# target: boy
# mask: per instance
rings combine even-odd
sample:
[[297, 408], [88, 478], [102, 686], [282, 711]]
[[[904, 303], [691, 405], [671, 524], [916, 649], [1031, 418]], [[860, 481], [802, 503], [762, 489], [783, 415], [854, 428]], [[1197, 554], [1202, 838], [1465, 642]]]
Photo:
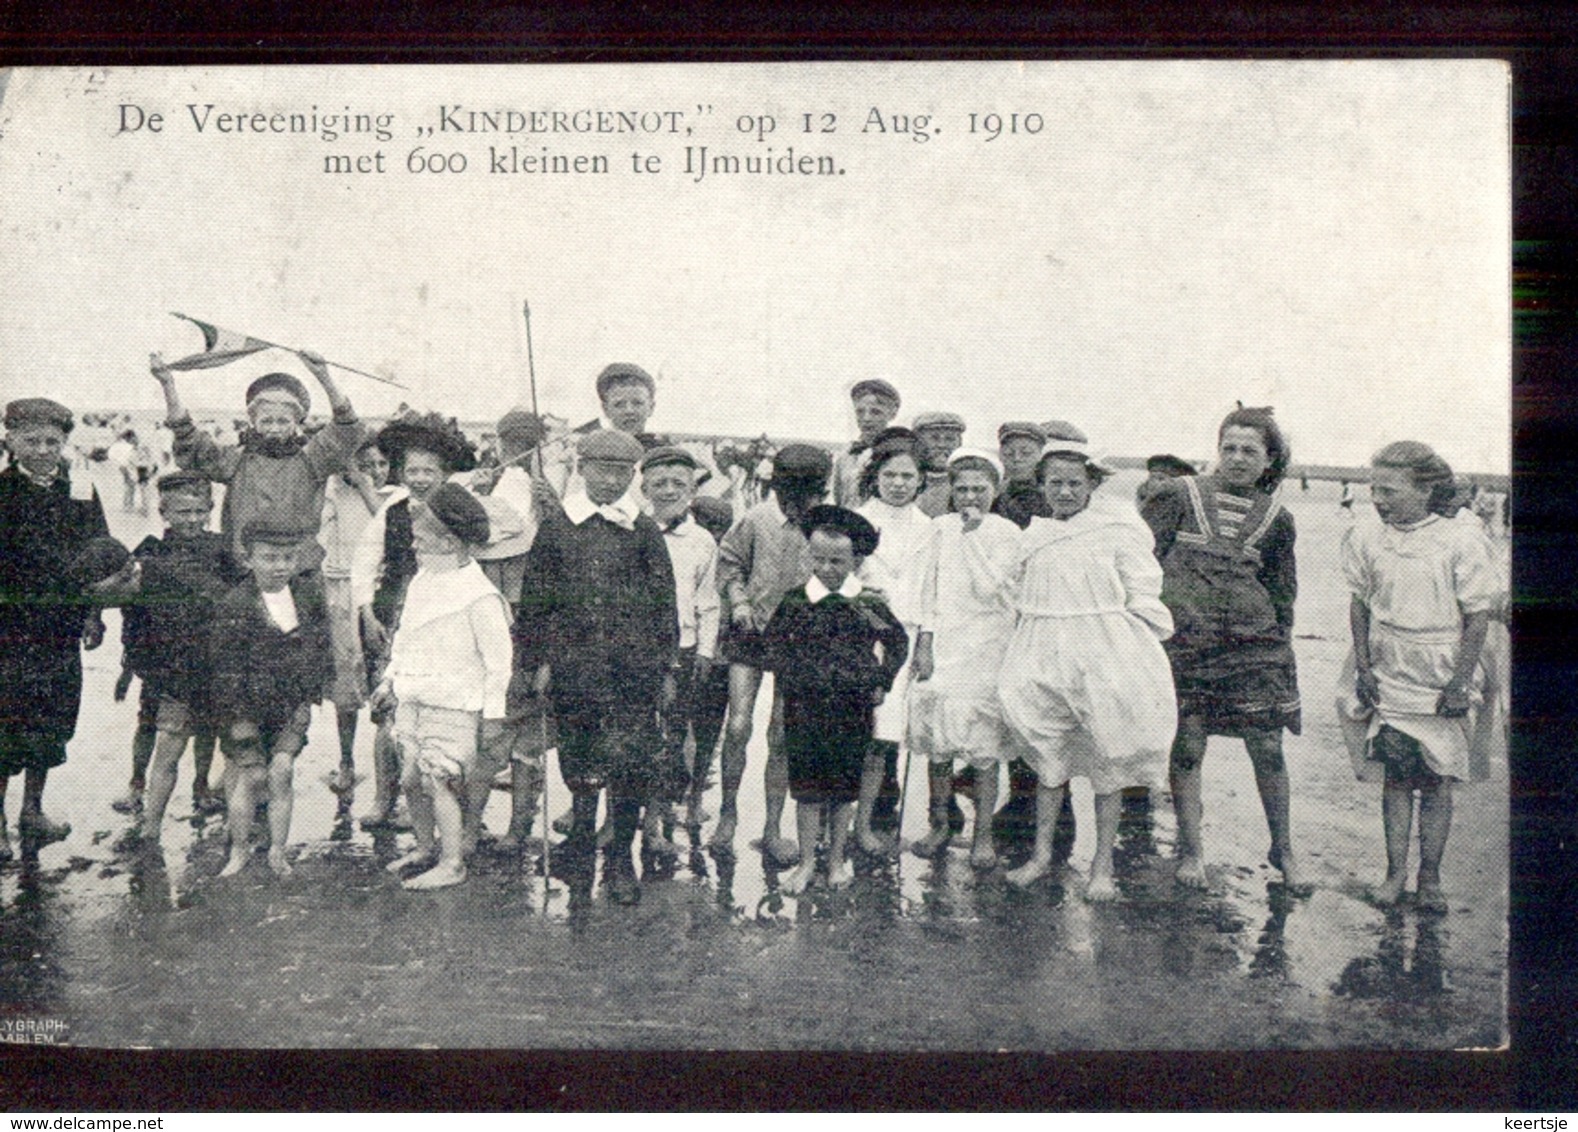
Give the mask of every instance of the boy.
[[0, 860], [10, 860], [12, 851], [4, 820], [4, 796], [10, 776], [25, 773], [24, 794], [17, 828], [23, 838], [41, 845], [68, 837], [70, 825], [48, 819], [41, 806], [49, 771], [66, 760], [66, 744], [74, 735], [82, 685], [81, 647], [92, 649], [103, 641], [104, 622], [82, 599], [83, 587], [71, 567], [92, 540], [109, 536], [103, 506], [86, 476], [73, 480], [62, 450], [75, 422], [69, 409], [44, 397], [10, 401], [4, 412], [5, 447], [12, 462], [0, 473], [0, 640], [6, 643], [0, 650]]
[[195, 737], [194, 811], [203, 812], [214, 803], [208, 784], [215, 736], [207, 642], [215, 607], [242, 578], [222, 535], [206, 530], [213, 506], [211, 482], [194, 472], [174, 472], [157, 480], [160, 513], [167, 525], [163, 537], [148, 536], [133, 552], [142, 566], [138, 594], [124, 607], [123, 634], [132, 668], [143, 681], [144, 695], [154, 700], [156, 740], [149, 771], [147, 800], [141, 827], [144, 842], [158, 843], [164, 814], [176, 783], [178, 763], [189, 737]]
[[210, 639], [213, 703], [227, 760], [225, 789], [228, 811], [229, 859], [220, 876], [236, 875], [246, 862], [254, 810], [260, 792], [266, 790], [271, 837], [267, 863], [278, 876], [292, 872], [285, 855], [292, 813], [294, 760], [306, 743], [312, 704], [320, 701], [333, 665], [321, 571], [299, 569], [300, 554], [315, 532], [288, 514], [260, 513], [250, 518], [241, 530], [242, 560], [249, 576], [217, 604]]
[[249, 520], [266, 509], [274, 516], [284, 516], [308, 532], [302, 569], [314, 568], [322, 561], [323, 551], [312, 539], [321, 523], [328, 477], [346, 467], [367, 433], [350, 402], [336, 386], [322, 357], [308, 350], [297, 353], [328, 396], [333, 412], [332, 422], [309, 439], [302, 434], [302, 424], [312, 404], [304, 384], [287, 373], [268, 373], [250, 384], [246, 392], [246, 407], [251, 426], [236, 445], [223, 447], [196, 426], [178, 398], [173, 373], [157, 353], [150, 356], [151, 371], [162, 387], [178, 466], [227, 486], [221, 511], [221, 529], [238, 561], [244, 556], [240, 533]]
[[[643, 493], [662, 532], [674, 570], [680, 633], [680, 657], [676, 671], [677, 696], [674, 709], [665, 720], [665, 806], [649, 806], [643, 840], [647, 850], [671, 856], [678, 852], [664, 833], [667, 804], [688, 796], [687, 826], [694, 830], [700, 823], [700, 802], [714, 748], [721, 733], [727, 705], [727, 673], [714, 665], [721, 607], [716, 581], [717, 546], [714, 538], [691, 516], [700, 465], [692, 454], [676, 446], [649, 450], [641, 462]], [[695, 740], [694, 772], [686, 773], [684, 758], [685, 737], [693, 728]]]
[[774, 673], [782, 703], [790, 788], [797, 805], [797, 830], [803, 851], [800, 865], [782, 882], [783, 891], [794, 896], [808, 888], [816, 869], [815, 849], [825, 812], [832, 810], [827, 863], [829, 884], [838, 889], [853, 880], [853, 868], [845, 854], [854, 803], [859, 793], [862, 768], [873, 734], [873, 707], [881, 702], [908, 656], [908, 633], [879, 597], [865, 592], [854, 572], [878, 545], [879, 534], [867, 519], [844, 508], [824, 505], [811, 508], [800, 520], [807, 538], [812, 577], [804, 586], [785, 595], [762, 635], [765, 663]]
[[915, 503], [925, 515], [934, 518], [949, 511], [951, 492], [947, 469], [949, 457], [961, 445], [966, 426], [962, 417], [952, 412], [925, 412], [917, 415], [912, 426], [918, 440], [918, 457], [926, 480]]
[[853, 508], [863, 501], [859, 487], [861, 475], [869, 458], [869, 451], [877, 435], [890, 425], [901, 407], [901, 399], [896, 387], [882, 379], [868, 379], [856, 383], [850, 391], [859, 437], [847, 450], [836, 457], [832, 475], [834, 502], [841, 506]]
[[[755, 705], [765, 664], [761, 635], [785, 594], [806, 584], [811, 575], [807, 539], [800, 525], [807, 512], [822, 501], [833, 462], [828, 452], [810, 445], [788, 444], [774, 456], [769, 486], [773, 496], [747, 510], [719, 544], [717, 583], [723, 605], [720, 615], [720, 654], [729, 664], [729, 701], [722, 754], [722, 804], [711, 844], [716, 851], [731, 851], [737, 823], [737, 795], [744, 773]], [[782, 700], [775, 690], [765, 778], [766, 816], [761, 848], [770, 859], [786, 866], [797, 862], [800, 850], [781, 835], [781, 822], [788, 786], [782, 727]]]
[[467, 879], [464, 816], [468, 784], [478, 777], [479, 723], [482, 744], [495, 749], [508, 739], [504, 718], [513, 657], [507, 604], [470, 555], [471, 549], [489, 541], [489, 520], [482, 504], [458, 484], [445, 483], [434, 490], [412, 520], [419, 570], [411, 581], [385, 675], [373, 698], [379, 712], [395, 711], [394, 734], [401, 753], [402, 785], [410, 804], [417, 847], [386, 866], [392, 873], [433, 859], [436, 825], [439, 856], [433, 867], [403, 882], [405, 888], [419, 890], [453, 886]]
[[573, 796], [571, 834], [560, 862], [575, 878], [589, 875], [599, 790], [608, 786], [612, 821], [606, 877], [610, 898], [629, 905], [641, 898], [630, 852], [642, 807], [656, 795], [657, 714], [673, 704], [679, 635], [674, 574], [660, 530], [635, 504], [630, 489], [643, 449], [636, 439], [619, 431], [600, 430], [580, 436], [577, 458], [584, 489], [568, 493], [561, 508], [545, 509], [526, 567], [516, 625], [516, 664], [532, 678], [537, 695], [551, 690], [562, 775]]
[[991, 508], [992, 513], [1008, 518], [1024, 530], [1034, 516], [1050, 517], [1044, 495], [1035, 478], [1035, 469], [1047, 441], [1046, 431], [1033, 422], [1013, 421], [1002, 424], [998, 430], [998, 454], [1004, 471], [1004, 483]]

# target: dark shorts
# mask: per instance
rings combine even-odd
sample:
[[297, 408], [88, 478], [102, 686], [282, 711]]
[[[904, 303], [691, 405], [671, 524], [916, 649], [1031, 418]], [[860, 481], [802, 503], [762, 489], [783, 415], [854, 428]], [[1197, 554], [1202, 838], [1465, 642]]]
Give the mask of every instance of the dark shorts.
[[1431, 788], [1443, 781], [1442, 777], [1431, 770], [1425, 758], [1421, 744], [1412, 736], [1383, 724], [1371, 742], [1369, 757], [1384, 764], [1387, 785], [1408, 788]]
[[210, 707], [195, 706], [164, 696], [159, 699], [155, 720], [157, 731], [187, 738], [194, 735], [214, 735], [218, 733], [218, 724]]
[[784, 698], [785, 749], [787, 758], [790, 793], [797, 803], [836, 804], [857, 801], [865, 756], [871, 744], [874, 724], [870, 700], [859, 699], [837, 702], [788, 696]]
[[221, 749], [230, 764], [239, 769], [249, 768], [266, 769], [274, 756], [283, 753], [294, 759], [306, 745], [306, 735], [311, 716], [310, 705], [302, 704], [286, 721], [259, 726], [259, 740], [239, 742], [231, 737], [227, 727], [221, 741]]
[[585, 701], [562, 698], [553, 701], [561, 774], [567, 787], [574, 793], [594, 792], [606, 786], [611, 793], [623, 798], [645, 800], [656, 797], [662, 792], [662, 737], [657, 724], [655, 705], [612, 704], [599, 700]]
[[9, 777], [30, 770], [50, 770], [66, 762], [66, 742], [53, 732], [31, 732], [8, 729], [0, 732], [0, 777]]
[[1242, 738], [1246, 732], [1286, 730], [1296, 735], [1301, 732], [1301, 710], [1296, 673], [1290, 650], [1279, 647], [1253, 656], [1247, 648], [1238, 656], [1207, 659], [1197, 663], [1171, 654], [1179, 717], [1194, 716], [1204, 720], [1206, 734]]

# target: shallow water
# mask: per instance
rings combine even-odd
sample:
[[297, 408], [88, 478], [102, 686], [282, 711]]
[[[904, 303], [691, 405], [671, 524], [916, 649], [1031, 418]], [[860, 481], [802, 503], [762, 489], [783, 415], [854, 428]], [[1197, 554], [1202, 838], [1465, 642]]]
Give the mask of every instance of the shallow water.
[[[911, 856], [863, 870], [850, 890], [786, 897], [750, 841], [760, 830], [763, 717], [758, 719], [733, 860], [695, 849], [666, 876], [647, 875], [638, 907], [613, 906], [600, 890], [544, 881], [530, 862], [482, 854], [465, 885], [436, 893], [408, 893], [380, 866], [409, 842], [336, 823], [335, 798], [319, 780], [336, 762], [332, 717], [320, 716], [298, 767], [290, 878], [274, 879], [260, 857], [239, 877], [220, 881], [222, 829], [189, 815], [190, 757], [183, 763], [161, 854], [116, 849], [130, 820], [108, 808], [125, 781], [136, 702], [111, 703], [117, 637], [89, 657], [84, 713], [70, 762], [50, 779], [49, 808], [76, 826], [69, 840], [0, 870], [0, 1017], [58, 1023], [65, 1042], [92, 1046], [998, 1049], [1445, 1048], [1501, 1045], [1504, 1029], [1507, 819], [1505, 766], [1488, 783], [1461, 789], [1444, 874], [1452, 910], [1443, 918], [1374, 908], [1362, 898], [1382, 866], [1378, 796], [1352, 780], [1328, 704], [1346, 633], [1334, 559], [1317, 552], [1340, 528], [1334, 489], [1322, 486], [1290, 495], [1301, 530], [1300, 660], [1307, 728], [1288, 743], [1296, 834], [1317, 887], [1308, 898], [1289, 898], [1264, 860], [1267, 839], [1246, 757], [1237, 743], [1213, 739], [1205, 770], [1210, 892], [1186, 893], [1171, 882], [1172, 815], [1165, 795], [1156, 800], [1154, 830], [1129, 830], [1119, 845], [1120, 902], [1091, 906], [1080, 896], [1094, 828], [1089, 790], [1076, 782], [1076, 868], [1022, 893], [969, 867], [964, 838], [934, 863]], [[905, 836], [924, 834], [925, 767], [910, 767]], [[509, 800], [495, 793], [487, 824], [503, 829]], [[120, 537], [140, 536], [137, 516], [111, 516]], [[550, 813], [569, 801], [554, 771]], [[371, 730], [364, 726], [357, 757], [366, 765]]]

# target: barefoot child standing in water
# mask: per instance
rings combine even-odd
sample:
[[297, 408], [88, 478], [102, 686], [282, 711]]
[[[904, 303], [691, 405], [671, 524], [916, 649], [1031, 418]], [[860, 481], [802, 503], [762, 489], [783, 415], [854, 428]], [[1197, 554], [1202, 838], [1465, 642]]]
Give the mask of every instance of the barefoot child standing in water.
[[812, 577], [804, 586], [785, 595], [762, 635], [765, 660], [781, 690], [790, 793], [796, 802], [801, 862], [783, 881], [783, 891], [792, 895], [805, 891], [816, 872], [816, 848], [825, 815], [830, 809], [831, 823], [827, 863], [829, 885], [838, 889], [854, 879], [845, 851], [874, 725], [874, 708], [882, 702], [908, 656], [908, 633], [879, 597], [866, 592], [855, 571], [879, 544], [878, 531], [860, 515], [841, 507], [821, 505], [809, 509], [801, 524], [807, 536]]
[[1452, 818], [1452, 781], [1472, 778], [1471, 712], [1479, 706], [1475, 677], [1497, 586], [1486, 540], [1473, 526], [1452, 522], [1454, 486], [1452, 469], [1426, 444], [1404, 441], [1388, 445], [1374, 457], [1371, 493], [1380, 524], [1360, 523], [1343, 534], [1342, 567], [1351, 592], [1352, 686], [1341, 690], [1338, 703], [1340, 721], [1360, 780], [1384, 782], [1382, 799], [1388, 875], [1375, 893], [1378, 903], [1396, 904], [1406, 887], [1414, 792], [1418, 790], [1420, 859], [1416, 900], [1421, 911], [1446, 912], [1439, 872]]
[[210, 639], [213, 703], [227, 761], [225, 789], [228, 811], [229, 858], [221, 876], [236, 875], [246, 864], [255, 805], [266, 789], [271, 837], [268, 861], [276, 875], [291, 873], [286, 854], [292, 812], [294, 760], [304, 747], [313, 704], [321, 700], [333, 663], [321, 571], [299, 569], [300, 555], [314, 532], [291, 517], [263, 512], [248, 520], [240, 532], [244, 564], [251, 575], [217, 604]]

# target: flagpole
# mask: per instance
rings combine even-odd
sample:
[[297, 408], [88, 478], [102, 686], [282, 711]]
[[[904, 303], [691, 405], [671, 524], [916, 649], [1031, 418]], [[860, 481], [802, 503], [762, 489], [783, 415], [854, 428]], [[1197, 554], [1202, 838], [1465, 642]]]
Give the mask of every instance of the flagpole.
[[[529, 384], [532, 413], [541, 426], [542, 419], [539, 411], [535, 376], [534, 359], [529, 301], [523, 299], [523, 313], [525, 325], [528, 360]], [[540, 442], [535, 451], [535, 470], [539, 480], [544, 476]]]
[[[410, 387], [390, 379], [339, 363], [325, 359], [325, 364], [410, 392]], [[254, 340], [269, 347], [283, 350], [299, 355], [301, 351], [292, 347], [255, 337]], [[171, 311], [172, 316], [196, 323], [200, 321], [180, 313]]]

